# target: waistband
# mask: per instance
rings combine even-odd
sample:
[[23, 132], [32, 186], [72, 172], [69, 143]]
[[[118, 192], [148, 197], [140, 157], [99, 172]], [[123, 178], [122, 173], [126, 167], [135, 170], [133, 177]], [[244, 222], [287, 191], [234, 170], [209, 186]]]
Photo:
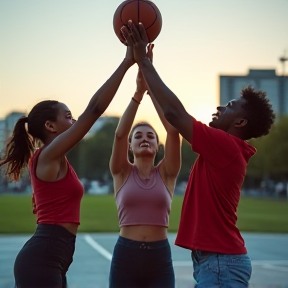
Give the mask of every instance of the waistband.
[[198, 262], [199, 259], [204, 258], [206, 259], [213, 255], [218, 255], [222, 256], [221, 255], [229, 257], [230, 256], [240, 255], [245, 257], [247, 254], [248, 253], [242, 254], [227, 254], [216, 252], [207, 251], [197, 250], [193, 250], [192, 249], [191, 254]]
[[143, 249], [156, 249], [168, 247], [170, 246], [168, 239], [165, 239], [157, 241], [150, 242], [142, 241], [137, 241], [122, 237], [123, 236], [119, 236], [117, 242], [117, 244], [122, 245], [128, 247]]
[[34, 234], [34, 236], [45, 237], [55, 238], [60, 239], [71, 242], [72, 241], [74, 241], [75, 243], [76, 236], [65, 228], [59, 225], [53, 224], [38, 224], [36, 230]]
[[223, 253], [213, 252], [207, 251], [197, 250], [193, 250], [191, 251], [192, 255], [201, 257], [203, 256], [207, 256], [217, 254], [221, 254]]

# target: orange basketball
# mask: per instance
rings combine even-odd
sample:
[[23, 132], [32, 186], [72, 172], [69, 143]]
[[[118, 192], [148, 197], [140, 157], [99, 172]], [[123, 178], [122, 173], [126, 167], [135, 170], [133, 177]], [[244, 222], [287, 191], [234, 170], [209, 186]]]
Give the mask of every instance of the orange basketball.
[[119, 5], [116, 10], [114, 14], [113, 21], [113, 25], [115, 33], [122, 43], [125, 43], [125, 40], [124, 40], [120, 30], [121, 27], [128, 24], [128, 20], [132, 20], [134, 24], [142, 23], [146, 30], [147, 35], [150, 43], [154, 41], [160, 33], [162, 26], [162, 17], [160, 12], [157, 6], [153, 2], [145, 0], [126, 0]]

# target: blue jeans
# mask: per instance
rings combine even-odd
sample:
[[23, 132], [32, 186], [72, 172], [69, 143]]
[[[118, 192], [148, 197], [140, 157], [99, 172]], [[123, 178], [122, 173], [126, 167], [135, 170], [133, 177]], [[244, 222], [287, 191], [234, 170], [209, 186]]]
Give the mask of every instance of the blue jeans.
[[167, 239], [153, 242], [141, 242], [132, 240], [119, 236], [116, 244], [114, 248], [109, 278], [109, 288], [175, 288], [175, 279], [173, 266], [172, 264], [171, 251], [169, 243]]
[[251, 260], [247, 254], [228, 255], [226, 254], [212, 254], [208, 255], [196, 250], [191, 253], [193, 263], [194, 271], [193, 276], [197, 283], [195, 287], [200, 288], [241, 288], [247, 288], [251, 276], [252, 270]]

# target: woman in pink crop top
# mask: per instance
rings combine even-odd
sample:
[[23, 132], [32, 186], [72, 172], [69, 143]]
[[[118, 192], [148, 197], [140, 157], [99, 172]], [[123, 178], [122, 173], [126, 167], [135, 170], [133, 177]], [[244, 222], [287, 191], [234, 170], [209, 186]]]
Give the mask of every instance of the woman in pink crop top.
[[[110, 168], [114, 182], [114, 190], [118, 211], [120, 231], [120, 235], [114, 248], [109, 277], [109, 288], [137, 287], [162, 288], [175, 288], [175, 279], [170, 247], [167, 237], [168, 218], [176, 180], [181, 164], [181, 144], [178, 131], [166, 121], [161, 109], [150, 92], [150, 96], [153, 103], [167, 133], [164, 158], [158, 165], [154, 166], [155, 159], [159, 146], [158, 136], [152, 126], [146, 122], [135, 125], [129, 135], [137, 110], [144, 94], [148, 90], [141, 72], [139, 70], [136, 81], [137, 86], [136, 91], [119, 122], [115, 135], [113, 148], [110, 163]], [[152, 51], [154, 44], [149, 44], [147, 55], [152, 60]], [[127, 150], [134, 156], [133, 160], [129, 161]]]
[[[127, 70], [135, 63], [131, 49], [127, 48], [125, 58], [113, 74], [92, 97], [87, 107], [77, 121], [73, 119], [71, 112], [65, 104], [51, 100], [43, 101], [35, 105], [27, 117], [20, 118], [16, 124], [12, 136], [7, 145], [5, 156], [0, 162], [0, 166], [7, 164], [6, 175], [16, 182], [19, 178], [22, 169], [29, 164], [35, 210], [37, 217], [37, 228], [35, 233], [26, 243], [17, 255], [14, 265], [14, 274], [16, 287], [27, 288], [45, 288], [66, 287], [66, 274], [73, 258], [77, 229], [79, 224], [80, 204], [83, 193], [83, 187], [73, 169], [67, 160], [65, 154], [77, 144], [86, 134], [94, 123], [104, 112], [113, 98]], [[42, 147], [35, 152], [35, 141], [41, 141]]]

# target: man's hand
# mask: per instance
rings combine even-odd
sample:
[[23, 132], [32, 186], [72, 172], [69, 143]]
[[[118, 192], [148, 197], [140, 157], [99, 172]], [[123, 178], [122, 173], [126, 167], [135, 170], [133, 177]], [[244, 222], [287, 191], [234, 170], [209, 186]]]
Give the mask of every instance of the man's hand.
[[134, 58], [137, 63], [141, 62], [143, 59], [147, 57], [146, 52], [146, 48], [148, 43], [148, 39], [145, 28], [144, 27], [142, 23], [139, 23], [138, 28], [135, 25], [130, 19], [128, 22], [128, 27], [124, 25], [121, 29], [122, 34], [125, 39], [126, 39], [126, 43], [128, 47], [133, 47], [133, 52]]

